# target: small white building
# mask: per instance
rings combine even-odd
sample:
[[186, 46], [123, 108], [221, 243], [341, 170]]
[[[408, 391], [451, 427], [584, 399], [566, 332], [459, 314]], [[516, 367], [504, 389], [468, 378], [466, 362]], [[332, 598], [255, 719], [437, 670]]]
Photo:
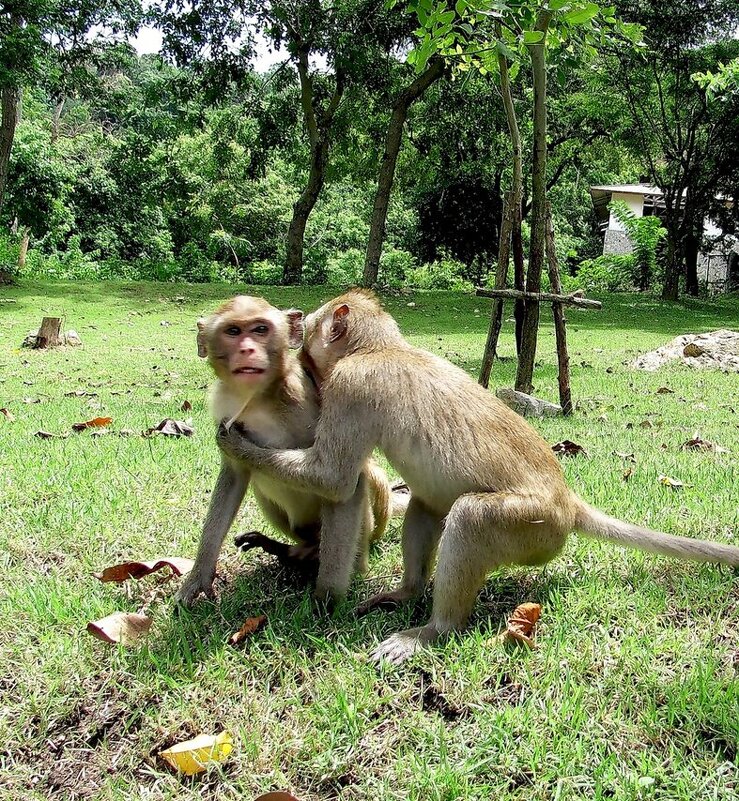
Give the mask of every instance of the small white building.
[[[596, 216], [601, 230], [604, 234], [603, 254], [629, 254], [633, 248], [624, 227], [609, 209], [612, 200], [622, 200], [639, 217], [649, 215], [659, 215], [665, 206], [663, 193], [659, 188], [643, 184], [590, 186], [590, 191]], [[698, 279], [706, 284], [710, 292], [720, 292], [739, 289], [739, 240], [732, 236], [724, 236], [722, 231], [709, 218], [704, 221], [704, 236], [698, 260]]]

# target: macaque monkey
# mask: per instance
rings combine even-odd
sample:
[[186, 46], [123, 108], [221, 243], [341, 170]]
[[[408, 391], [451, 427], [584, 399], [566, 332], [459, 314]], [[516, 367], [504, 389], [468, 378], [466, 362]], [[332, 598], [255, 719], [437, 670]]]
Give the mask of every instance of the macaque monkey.
[[[256, 445], [242, 429], [219, 430], [219, 442], [226, 452], [287, 485], [339, 502], [351, 497], [364, 460], [378, 446], [410, 487], [411, 497], [403, 528], [404, 577], [398, 589], [372, 597], [360, 610], [386, 606], [418, 597], [428, 581], [439, 546], [431, 618], [425, 626], [397, 633], [380, 644], [373, 657], [400, 664], [421, 646], [465, 626], [487, 574], [502, 564], [542, 565], [558, 555], [571, 531], [627, 546], [679, 558], [739, 565], [739, 548], [660, 533], [619, 521], [588, 505], [566, 486], [560, 465], [549, 446], [529, 424], [454, 365], [405, 342], [394, 319], [384, 311], [372, 293], [356, 289], [324, 305], [306, 318], [304, 349], [322, 380], [322, 409], [313, 446], [304, 450], [274, 450]], [[332, 553], [350, 555], [360, 532], [344, 528], [330, 531], [344, 542], [332, 546]]]
[[[194, 568], [187, 576], [177, 596], [178, 603], [190, 605], [200, 593], [211, 594], [219, 552], [249, 485], [266, 519], [297, 544], [290, 547], [255, 532], [235, 538], [240, 548], [262, 547], [285, 563], [297, 566], [321, 556], [317, 592], [325, 596], [321, 582], [343, 592], [347, 589], [355, 562], [361, 571], [366, 571], [369, 542], [382, 535], [391, 512], [403, 511], [403, 496], [393, 499], [384, 471], [368, 458], [360, 466], [354, 488], [339, 503], [327, 500], [310, 491], [285, 485], [267, 474], [222, 454], [221, 468], [208, 511]], [[280, 311], [261, 298], [239, 296], [224, 304], [212, 317], [198, 321], [198, 355], [207, 357], [218, 379], [210, 395], [211, 410], [216, 421], [241, 421], [261, 444], [273, 447], [301, 448], [311, 446], [320, 409], [317, 386], [289, 349], [301, 346], [303, 313], [295, 310]], [[331, 548], [348, 544], [340, 532], [346, 529], [361, 532], [358, 538], [351, 539], [352, 553], [335, 553]], [[321, 532], [335, 527], [338, 531], [324, 540], [328, 551], [320, 544]]]

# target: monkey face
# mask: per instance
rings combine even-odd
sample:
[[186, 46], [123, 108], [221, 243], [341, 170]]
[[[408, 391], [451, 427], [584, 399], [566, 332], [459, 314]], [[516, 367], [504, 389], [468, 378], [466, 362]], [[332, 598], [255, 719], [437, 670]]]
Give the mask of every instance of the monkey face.
[[268, 385], [282, 372], [285, 353], [288, 347], [289, 335], [293, 324], [287, 315], [259, 298], [240, 296], [225, 304], [205, 325], [201, 330], [211, 365], [220, 379], [235, 387], [252, 390]]

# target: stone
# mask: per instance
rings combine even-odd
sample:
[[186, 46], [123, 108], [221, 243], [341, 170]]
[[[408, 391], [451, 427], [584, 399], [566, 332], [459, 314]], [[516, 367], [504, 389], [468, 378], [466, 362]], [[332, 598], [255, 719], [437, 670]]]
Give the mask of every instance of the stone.
[[496, 396], [510, 408], [523, 417], [532, 417], [537, 418], [559, 416], [562, 412], [561, 406], [510, 388], [501, 388], [496, 391]]
[[686, 366], [697, 369], [713, 369], [739, 374], [739, 332], [725, 329], [699, 334], [686, 334], [678, 336], [660, 348], [640, 356], [631, 363], [632, 368], [655, 371], [671, 361], [679, 360]]
[[64, 334], [63, 339], [64, 344], [70, 346], [80, 346], [83, 344], [81, 339], [78, 333], [75, 330], [71, 329]]

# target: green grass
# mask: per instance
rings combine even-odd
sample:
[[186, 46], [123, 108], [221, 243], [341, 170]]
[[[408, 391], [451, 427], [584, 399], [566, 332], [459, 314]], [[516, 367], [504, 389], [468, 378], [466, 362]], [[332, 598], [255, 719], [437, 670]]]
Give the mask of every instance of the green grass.
[[[393, 631], [426, 618], [429, 605], [355, 620], [351, 604], [394, 582], [401, 571], [397, 524], [373, 555], [370, 578], [356, 581], [349, 601], [332, 620], [313, 615], [307, 593], [265, 556], [236, 554], [228, 539], [221, 558], [218, 599], [179, 617], [171, 614], [175, 583], [152, 578], [122, 586], [100, 585], [90, 571], [131, 558], [194, 554], [218, 462], [203, 396], [209, 370], [195, 355], [194, 320], [234, 292], [234, 287], [137, 284], [47, 284], [24, 282], [0, 302], [0, 405], [15, 414], [15, 423], [0, 416], [0, 798], [5, 799], [247, 799], [271, 789], [290, 789], [301, 799], [483, 800], [647, 799], [735, 801], [739, 793], [739, 583], [730, 569], [674, 562], [572, 537], [563, 555], [544, 569], [514, 569], [490, 576], [468, 631], [397, 670], [379, 674], [365, 659], [370, 647]], [[632, 371], [627, 361], [683, 332], [739, 326], [739, 298], [665, 304], [644, 296], [607, 296], [602, 312], [568, 311], [576, 417], [536, 423], [549, 443], [569, 437], [587, 447], [590, 457], [564, 461], [570, 484], [589, 501], [620, 517], [673, 532], [739, 544], [739, 376], [672, 367], [658, 373]], [[446, 356], [476, 376], [486, 331], [489, 301], [442, 292], [386, 298], [411, 342]], [[155, 758], [161, 747], [199, 732], [232, 731], [237, 746], [230, 761], [199, 779], [180, 779]], [[68, 431], [72, 423], [100, 415], [114, 417], [113, 429], [145, 430], [167, 416], [192, 417], [197, 434], [189, 439], [73, 435], [66, 439], [38, 440], [35, 430]], [[145, 645], [137, 649], [110, 648], [86, 635], [85, 624], [117, 609], [135, 611], [145, 606], [156, 622]], [[500, 646], [494, 639], [512, 608], [527, 599], [543, 604], [535, 651]], [[84, 347], [43, 352], [18, 349], [24, 336], [46, 314], [63, 316], [84, 340]], [[544, 315], [536, 394], [555, 400], [556, 376], [551, 318]], [[330, 294], [323, 289], [269, 289], [265, 293], [273, 303], [313, 308]], [[268, 627], [237, 650], [224, 642], [246, 616], [268, 614]], [[510, 386], [513, 374], [511, 326], [507, 323], [492, 381]], [[730, 453], [684, 452], [678, 446], [697, 431]], [[264, 527], [249, 501], [235, 530]], [[624, 482], [625, 463], [614, 451], [635, 453], [634, 474]], [[686, 482], [681, 492], [659, 485], [660, 473]], [[64, 397], [77, 389], [94, 392], [96, 397]]]

